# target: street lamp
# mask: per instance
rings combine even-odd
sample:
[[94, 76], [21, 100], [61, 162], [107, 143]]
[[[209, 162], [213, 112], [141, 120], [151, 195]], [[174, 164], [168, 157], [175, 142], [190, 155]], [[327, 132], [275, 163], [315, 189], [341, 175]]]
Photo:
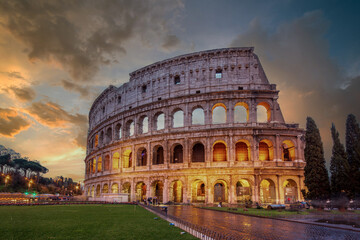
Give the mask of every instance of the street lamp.
[[32, 182], [33, 184], [33, 182], [31, 178], [28, 184], [28, 190], [29, 192]]
[[5, 178], [5, 186], [7, 186], [7, 182], [10, 180], [10, 176], [8, 174]]

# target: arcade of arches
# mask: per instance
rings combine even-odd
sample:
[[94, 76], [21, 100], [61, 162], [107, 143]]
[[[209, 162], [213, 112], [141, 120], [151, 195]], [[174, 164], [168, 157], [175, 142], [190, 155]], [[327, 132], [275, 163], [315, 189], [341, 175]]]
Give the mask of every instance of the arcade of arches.
[[158, 202], [162, 203], [170, 201], [176, 203], [216, 203], [220, 202], [236, 204], [237, 203], [258, 202], [262, 204], [288, 203], [292, 203], [302, 199], [300, 191], [302, 179], [297, 176], [288, 177], [284, 176], [276, 178], [255, 175], [243, 177], [234, 175], [234, 176], [222, 178], [214, 176], [210, 176], [198, 178], [189, 176], [171, 180], [171, 177], [157, 180], [144, 179], [138, 182], [134, 179], [121, 184], [116, 182], [91, 185], [85, 190], [88, 197], [100, 197], [101, 193], [105, 194], [110, 193], [114, 194], [118, 193], [127, 194], [129, 201], [143, 201], [149, 197], [156, 198]]

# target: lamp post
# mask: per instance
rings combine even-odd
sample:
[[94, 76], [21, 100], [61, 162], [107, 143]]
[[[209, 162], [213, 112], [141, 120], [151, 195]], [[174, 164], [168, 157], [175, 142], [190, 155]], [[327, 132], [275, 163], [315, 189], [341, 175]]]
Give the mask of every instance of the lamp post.
[[33, 184], [33, 182], [31, 178], [28, 184], [28, 190], [29, 192], [32, 182]]
[[6, 187], [9, 180], [10, 180], [10, 176], [8, 174], [5, 178], [5, 187]]

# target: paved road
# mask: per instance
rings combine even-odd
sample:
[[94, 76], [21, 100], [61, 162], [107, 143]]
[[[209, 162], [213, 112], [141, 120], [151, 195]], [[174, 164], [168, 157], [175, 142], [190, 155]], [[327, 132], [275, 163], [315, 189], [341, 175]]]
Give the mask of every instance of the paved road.
[[171, 206], [167, 213], [201, 226], [205, 226], [210, 229], [220, 232], [230, 232], [233, 236], [238, 236], [242, 239], [272, 239], [297, 239], [324, 239], [342, 240], [340, 239], [353, 240], [360, 240], [360, 232], [349, 231], [345, 230], [337, 229], [314, 225], [290, 222], [278, 220], [246, 216], [195, 208], [190, 206]]

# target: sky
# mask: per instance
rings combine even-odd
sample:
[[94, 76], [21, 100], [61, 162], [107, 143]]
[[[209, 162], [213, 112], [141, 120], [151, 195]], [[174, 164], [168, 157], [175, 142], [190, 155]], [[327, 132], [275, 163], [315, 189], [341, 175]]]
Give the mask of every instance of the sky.
[[319, 127], [324, 145], [326, 161], [330, 163], [332, 142], [330, 132], [331, 123], [335, 123], [344, 144], [345, 121], [348, 114], [353, 113], [360, 121], [360, 23], [360, 1], [297, 1], [293, 0], [253, 1], [185, 0], [171, 1], [157, 0], [152, 1], [134, 0], [120, 1], [60, 0], [56, 1], [38, 0], [0, 0], [0, 144], [10, 148], [33, 160], [37, 160], [49, 169], [48, 177], [63, 175], [77, 181], [84, 179], [84, 163], [89, 111], [92, 103], [98, 94], [110, 85], [119, 86], [129, 80], [129, 73], [151, 63], [179, 55], [210, 49], [232, 47], [254, 47], [270, 82], [278, 85], [280, 106], [287, 123], [298, 123], [305, 129], [306, 117], [311, 116]]

